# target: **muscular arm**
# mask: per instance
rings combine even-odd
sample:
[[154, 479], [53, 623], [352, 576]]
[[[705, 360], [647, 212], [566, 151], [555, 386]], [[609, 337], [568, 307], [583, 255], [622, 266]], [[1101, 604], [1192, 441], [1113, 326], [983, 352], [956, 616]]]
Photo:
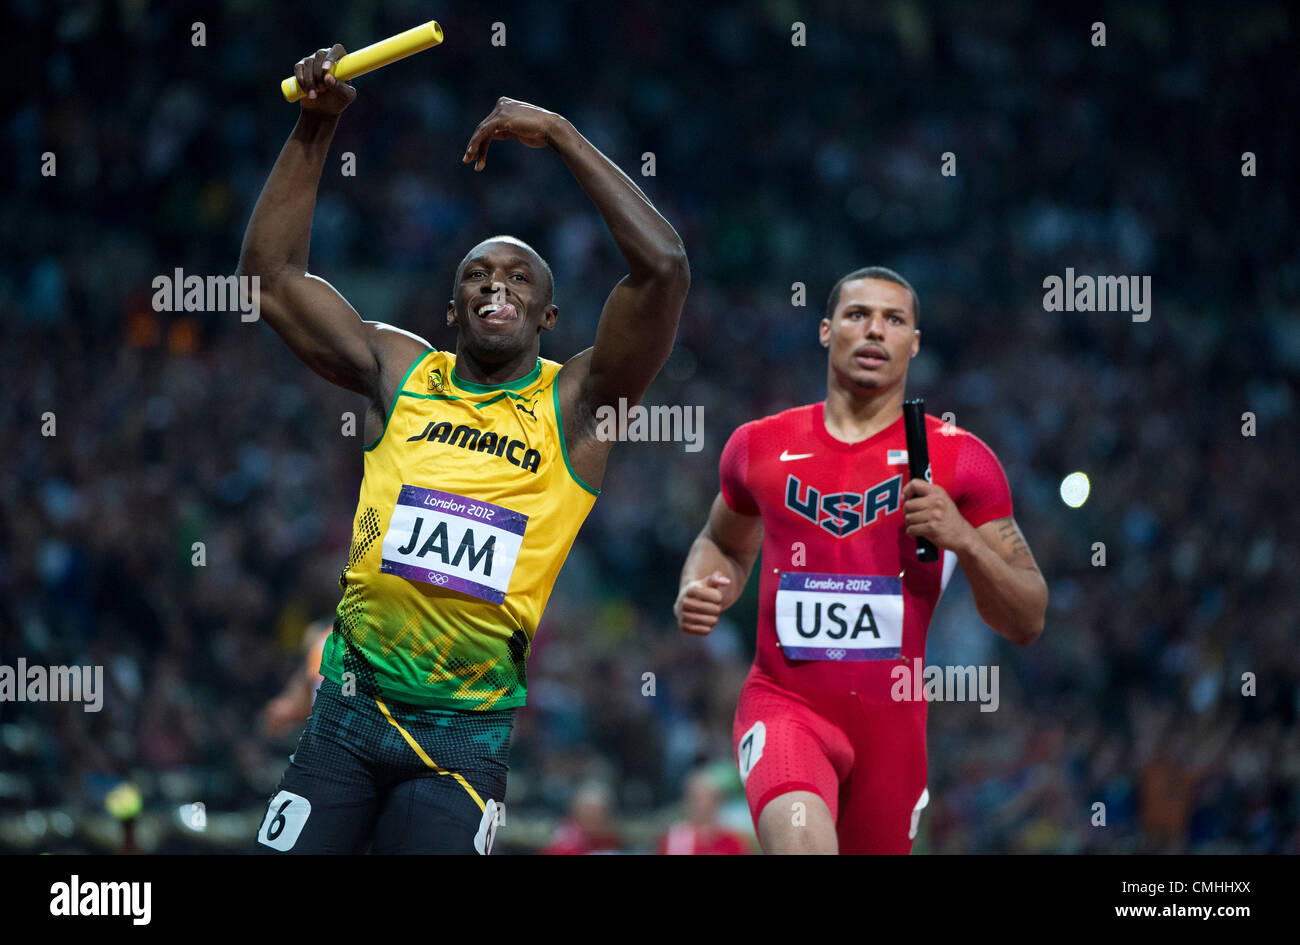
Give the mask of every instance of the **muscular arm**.
[[978, 538], [957, 551], [958, 560], [971, 587], [980, 615], [996, 632], [1020, 646], [1028, 645], [1038, 638], [1044, 627], [1048, 595], [1047, 585], [1013, 517], [1008, 517], [987, 523], [974, 530]]
[[599, 211], [629, 267], [629, 273], [616, 284], [602, 308], [593, 347], [571, 358], [557, 379], [566, 435], [575, 472], [598, 489], [612, 443], [599, 441], [594, 435], [597, 410], [603, 406], [616, 407], [621, 397], [630, 405], [638, 404], [672, 350], [680, 313], [691, 279], [682, 240], [635, 183], [564, 120], [560, 121], [551, 142]]
[[604, 304], [590, 356], [577, 391], [585, 407], [592, 410], [627, 397], [629, 404], [638, 403], [671, 352], [681, 309], [691, 281], [684, 245], [671, 225], [661, 216], [640, 188], [564, 119], [559, 119], [549, 140], [597, 208], [630, 270], [616, 285]]
[[341, 46], [321, 51], [297, 64], [296, 75], [304, 88], [317, 90], [316, 98], [304, 99], [297, 124], [276, 161], [252, 214], [241, 250], [238, 275], [258, 277], [261, 317], [280, 335], [298, 357], [323, 378], [386, 405], [388, 401], [381, 396], [381, 377], [392, 386], [398, 381], [387, 376], [401, 373], [428, 344], [416, 336], [380, 323], [366, 322], [329, 283], [307, 271], [310, 232], [320, 178], [342, 109], [355, 97], [354, 89], [326, 74], [325, 63], [344, 54]]
[[906, 530], [909, 536], [927, 538], [937, 546], [955, 553], [971, 586], [980, 616], [998, 633], [1021, 647], [1037, 639], [1043, 630], [1048, 597], [1047, 586], [1012, 516], [974, 527], [964, 518], [947, 492], [941, 486], [913, 478], [903, 489]]
[[711, 631], [723, 611], [732, 605], [743, 591], [762, 544], [762, 521], [760, 517], [743, 515], [732, 511], [720, 493], [715, 497], [707, 523], [693, 543], [683, 568], [674, 612], [683, 631], [702, 636]]
[[595, 438], [596, 410], [626, 397], [629, 404], [637, 404], [671, 352], [681, 309], [691, 279], [682, 240], [635, 183], [559, 114], [503, 97], [470, 137], [463, 160], [482, 170], [491, 141], [513, 139], [532, 147], [550, 147], [558, 152], [603, 219], [630, 270], [609, 295], [602, 310], [593, 347], [571, 358], [560, 372], [557, 382], [567, 444], [574, 471], [586, 482], [598, 488], [610, 445]]

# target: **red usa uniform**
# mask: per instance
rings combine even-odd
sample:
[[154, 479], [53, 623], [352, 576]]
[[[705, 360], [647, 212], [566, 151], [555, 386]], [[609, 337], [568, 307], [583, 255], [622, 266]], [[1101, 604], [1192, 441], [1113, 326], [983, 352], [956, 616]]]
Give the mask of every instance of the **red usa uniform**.
[[[916, 540], [906, 534], [901, 492], [909, 478], [903, 417], [867, 440], [850, 445], [834, 438], [825, 427], [822, 402], [789, 410], [740, 426], [726, 443], [720, 465], [722, 498], [735, 513], [761, 517], [764, 531], [756, 660], [741, 690], [732, 737], [754, 822], [770, 799], [791, 791], [812, 791], [824, 799], [835, 819], [841, 853], [909, 853], [926, 802], [926, 702], [892, 700], [893, 669], [923, 657], [930, 618], [956, 564], [956, 555], [946, 550], [931, 564], [916, 561]], [[1012, 515], [1010, 491], [1002, 466], [987, 445], [971, 433], [927, 414], [926, 421], [932, 480], [947, 491], [963, 516], [974, 527]]]

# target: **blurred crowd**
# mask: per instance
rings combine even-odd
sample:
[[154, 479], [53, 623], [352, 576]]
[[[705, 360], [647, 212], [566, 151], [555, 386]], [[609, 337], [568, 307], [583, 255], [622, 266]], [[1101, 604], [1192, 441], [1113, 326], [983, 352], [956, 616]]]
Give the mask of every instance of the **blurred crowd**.
[[[868, 263], [897, 268], [921, 295], [922, 354], [912, 364], [908, 390], [992, 446], [1011, 481], [1017, 517], [1052, 591], [1045, 635], [1027, 650], [1007, 645], [981, 622], [961, 577], [954, 579], [930, 629], [930, 663], [1000, 665], [1000, 709], [941, 704], [930, 707], [930, 796], [918, 852], [1297, 852], [1300, 848], [1300, 651], [1295, 607], [1300, 556], [1286, 483], [1300, 458], [1295, 410], [1300, 362], [1296, 12], [1276, 4], [1219, 13], [1155, 3], [1105, 6], [1106, 46], [1083, 19], [1035, 5], [804, 3], [581, 6], [502, 0], [490, 9], [448, 3], [443, 46], [361, 80], [333, 147], [355, 155], [355, 176], [328, 168], [320, 189], [309, 264], [362, 313], [454, 347], [442, 317], [456, 261], [477, 240], [504, 231], [532, 242], [554, 267], [560, 321], [541, 353], [561, 362], [589, 344], [604, 295], [626, 271], [597, 214], [554, 154], [498, 143], [480, 175], [458, 163], [466, 139], [501, 94], [557, 110], [636, 179], [685, 239], [694, 276], [675, 351], [646, 402], [704, 406], [704, 450], [650, 442], [616, 447], [601, 495], [571, 554], [534, 642], [529, 705], [518, 713], [507, 804], [514, 817], [567, 818], [556, 833], [507, 849], [669, 851], [717, 846], [713, 830], [750, 832], [731, 757], [731, 712], [754, 649], [754, 586], [707, 641], [678, 634], [671, 613], [680, 566], [717, 490], [717, 459], [730, 432], [744, 421], [825, 395], [825, 356], [815, 337], [827, 290], [841, 273]], [[297, 667], [304, 627], [334, 610], [361, 474], [361, 438], [344, 432], [364, 404], [309, 373], [266, 326], [225, 313], [156, 313], [150, 303], [157, 274], [232, 274], [249, 212], [296, 115], [276, 89], [297, 59], [324, 44], [360, 45], [427, 19], [423, 3], [368, 0], [319, 11], [239, 0], [192, 4], [16, 1], [9, 6], [32, 64], [0, 119], [6, 169], [0, 230], [0, 435], [0, 663], [103, 665], [105, 707], [0, 703], [0, 821], [41, 809], [77, 822], [123, 779], [140, 785], [145, 809], [202, 801], [208, 811], [262, 811], [297, 737], [263, 730], [260, 713]], [[1151, 316], [1044, 311], [1042, 280], [1065, 272], [1151, 276]], [[84, 848], [74, 829], [63, 840], [0, 830], [9, 848]], [[1058, 484], [1071, 471], [1087, 473], [1092, 494], [1080, 509], [1061, 503]], [[807, 46], [791, 45], [795, 17], [806, 25]], [[506, 46], [490, 44], [494, 21], [506, 24]]]

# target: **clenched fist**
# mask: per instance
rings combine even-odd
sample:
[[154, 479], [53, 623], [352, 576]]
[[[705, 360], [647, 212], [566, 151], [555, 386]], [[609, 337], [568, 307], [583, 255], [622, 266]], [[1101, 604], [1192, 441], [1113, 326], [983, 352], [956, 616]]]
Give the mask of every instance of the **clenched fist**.
[[717, 623], [724, 608], [723, 589], [731, 584], [731, 579], [718, 570], [704, 578], [690, 582], [680, 590], [674, 609], [680, 628], [686, 633], [696, 635], [707, 635]]

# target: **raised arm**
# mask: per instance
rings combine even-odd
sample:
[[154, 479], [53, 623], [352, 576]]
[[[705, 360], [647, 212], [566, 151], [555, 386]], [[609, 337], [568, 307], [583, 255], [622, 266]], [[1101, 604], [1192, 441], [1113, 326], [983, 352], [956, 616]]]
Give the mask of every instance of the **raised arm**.
[[279, 334], [299, 358], [325, 379], [387, 405], [381, 394], [381, 377], [401, 373], [428, 344], [418, 337], [383, 324], [365, 321], [329, 283], [307, 271], [311, 226], [320, 178], [341, 112], [355, 99], [356, 91], [348, 83], [337, 81], [329, 71], [346, 50], [337, 44], [331, 49], [321, 49], [294, 66], [299, 84], [309, 92], [302, 101], [298, 122], [272, 169], [250, 219], [241, 250], [238, 275], [258, 277], [261, 317]]
[[684, 245], [673, 227], [662, 217], [639, 187], [560, 115], [503, 97], [470, 139], [463, 159], [482, 169], [492, 140], [513, 139], [532, 147], [550, 147], [558, 152], [602, 217], [630, 271], [615, 286], [603, 306], [593, 347], [570, 359], [560, 376], [560, 396], [565, 415], [566, 437], [580, 475], [584, 466], [598, 466], [583, 476], [587, 481], [598, 480], [609, 445], [592, 443], [596, 408], [617, 405], [621, 397], [631, 405], [639, 402], [672, 350], [681, 309], [691, 281]]
[[696, 635], [707, 635], [716, 624], [722, 612], [733, 604], [743, 591], [762, 544], [762, 521], [760, 517], [743, 515], [732, 510], [720, 494], [715, 497], [707, 523], [693, 543], [682, 571], [674, 612], [682, 631]]
[[603, 307], [580, 395], [588, 409], [617, 404], [622, 397], [630, 404], [638, 403], [671, 353], [683, 304], [691, 281], [684, 245], [673, 227], [662, 217], [639, 187], [564, 119], [558, 119], [550, 141], [599, 211], [630, 271], [614, 286]]

